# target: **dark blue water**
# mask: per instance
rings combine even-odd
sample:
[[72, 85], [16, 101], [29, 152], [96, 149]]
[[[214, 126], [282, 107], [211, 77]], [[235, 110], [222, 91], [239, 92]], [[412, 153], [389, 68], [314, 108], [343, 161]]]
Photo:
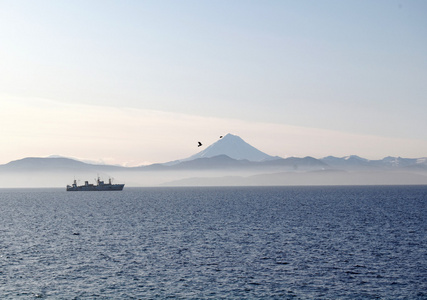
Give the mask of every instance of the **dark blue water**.
[[297, 187], [193, 188], [127, 188], [122, 192], [67, 192], [63, 190], [47, 189], [0, 190], [0, 299], [87, 299], [208, 298], [333, 299], [427, 299], [427, 187]]

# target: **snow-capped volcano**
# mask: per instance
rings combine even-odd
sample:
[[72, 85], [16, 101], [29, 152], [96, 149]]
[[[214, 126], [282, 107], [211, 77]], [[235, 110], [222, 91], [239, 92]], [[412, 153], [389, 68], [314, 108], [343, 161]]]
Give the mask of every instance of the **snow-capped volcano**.
[[237, 160], [262, 161], [276, 159], [279, 157], [274, 157], [267, 154], [259, 150], [247, 143], [237, 135], [227, 134], [221, 139], [209, 146], [204, 150], [188, 158], [182, 160], [180, 161], [185, 161], [192, 160], [200, 158], [209, 158], [214, 157], [220, 155], [226, 155], [232, 158]]

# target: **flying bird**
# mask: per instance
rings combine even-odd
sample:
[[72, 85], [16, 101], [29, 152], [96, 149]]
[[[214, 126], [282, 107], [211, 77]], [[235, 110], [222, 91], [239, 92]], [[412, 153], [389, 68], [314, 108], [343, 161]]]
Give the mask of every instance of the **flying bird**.
[[200, 142], [198, 142], [198, 147], [202, 146], [202, 143]]
[[221, 139], [223, 136], [218, 137]]

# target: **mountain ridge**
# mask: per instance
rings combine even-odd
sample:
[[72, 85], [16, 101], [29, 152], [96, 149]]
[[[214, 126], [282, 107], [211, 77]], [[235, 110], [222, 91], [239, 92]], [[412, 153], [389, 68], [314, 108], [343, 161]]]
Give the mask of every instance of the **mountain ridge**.
[[380, 160], [370, 160], [359, 157], [356, 159], [350, 159], [347, 157], [337, 157], [329, 156], [324, 158], [318, 159], [308, 156], [303, 158], [295, 157], [282, 158], [276, 157], [262, 161], [252, 161], [245, 159], [235, 159], [223, 154], [211, 157], [202, 157], [189, 160], [181, 160], [174, 164], [160, 163], [145, 166], [133, 167], [127, 167], [103, 164], [90, 164], [75, 159], [63, 157], [28, 157], [12, 161], [6, 164], [0, 165], [0, 171], [36, 171], [59, 170], [71, 170], [75, 169], [90, 170], [113, 170], [117, 171], [124, 170], [162, 170], [197, 169], [228, 168], [235, 167], [239, 168], [258, 167], [285, 167], [292, 168], [296, 170], [302, 167], [318, 169], [361, 169], [365, 168], [372, 169], [378, 168], [387, 169], [395, 169], [416, 168], [427, 171], [427, 158], [424, 157], [418, 158], [386, 157]]
[[374, 183], [383, 184], [427, 184], [427, 157], [415, 158], [406, 158], [389, 156], [376, 160], [371, 160], [354, 155], [340, 157], [328, 156], [323, 158], [305, 157], [288, 157], [284, 158], [269, 155], [248, 144], [240, 137], [229, 134], [205, 149], [187, 158], [167, 163], [158, 163], [144, 166], [130, 167], [102, 164], [95, 164], [56, 155], [48, 157], [28, 157], [12, 161], [6, 164], [0, 165], [0, 187], [10, 186], [21, 187], [41, 187], [64, 186], [74, 178], [85, 180], [92, 177], [96, 174], [104, 178], [115, 177], [122, 181], [128, 180], [127, 186], [158, 186], [168, 182], [172, 184], [205, 184], [210, 185], [215, 183], [251, 185], [259, 185], [322, 184], [370, 184]]
[[75, 159], [63, 157], [25, 157], [25, 158], [14, 160], [6, 164], [0, 165], [0, 171], [39, 171], [40, 169], [44, 170], [73, 169], [82, 169], [86, 170], [93, 169], [119, 169], [125, 167], [121, 167], [112, 165], [101, 165], [91, 164]]

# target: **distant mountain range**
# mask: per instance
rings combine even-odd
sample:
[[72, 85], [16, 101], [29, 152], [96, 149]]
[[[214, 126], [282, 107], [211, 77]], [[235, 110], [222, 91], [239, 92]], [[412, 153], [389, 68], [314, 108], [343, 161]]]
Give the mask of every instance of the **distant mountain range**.
[[360, 169], [384, 168], [388, 169], [395, 168], [403, 168], [427, 170], [427, 158], [414, 158], [386, 157], [380, 160], [370, 160], [354, 155], [343, 157], [339, 157], [329, 156], [324, 158], [318, 159], [309, 156], [302, 158], [294, 157], [284, 158], [269, 155], [255, 148], [236, 135], [228, 134], [224, 137], [193, 156], [183, 159], [165, 163], [159, 163], [146, 166], [132, 167], [126, 167], [111, 165], [87, 163], [74, 159], [58, 156], [51, 156], [46, 158], [34, 157], [30, 157], [16, 160], [0, 166], [0, 171], [37, 171], [74, 170], [100, 171], [145, 170], [170, 170], [233, 169], [247, 169], [254, 168], [258, 169], [281, 168], [297, 170], [304, 169], [341, 169], [345, 170]]
[[[193, 183], [204, 182], [213, 176], [221, 173], [219, 182], [229, 183], [233, 181], [229, 176], [234, 176], [234, 182], [249, 182], [253, 184], [265, 182], [292, 182], [295, 178], [303, 176], [317, 179], [337, 176], [339, 172], [382, 172], [397, 172], [412, 173], [419, 177], [415, 182], [422, 183], [427, 173], [427, 158], [414, 158], [386, 157], [380, 160], [370, 160], [356, 156], [338, 157], [330, 156], [319, 159], [308, 157], [301, 158], [295, 157], [283, 158], [269, 155], [248, 144], [238, 136], [228, 134], [195, 155], [176, 161], [136, 167], [126, 167], [86, 163], [75, 159], [53, 156], [45, 158], [31, 157], [16, 160], [0, 166], [0, 173], [4, 180], [13, 175], [18, 178], [20, 174], [27, 174], [26, 177], [36, 181], [34, 173], [61, 174], [70, 178], [80, 173], [82, 177], [99, 173], [109, 176], [113, 174], [133, 179], [132, 175], [154, 172], [158, 174], [165, 174], [164, 178], [165, 182], [173, 182], [173, 185], [187, 181], [185, 175], [196, 172], [198, 176], [202, 175], [209, 178], [198, 180], [193, 178]], [[405, 183], [411, 179], [405, 174]], [[244, 181], [241, 176], [251, 176], [245, 179]], [[370, 177], [366, 173], [364, 178]], [[147, 182], [147, 175], [143, 180]], [[425, 182], [427, 185], [427, 176]], [[289, 179], [290, 175], [293, 179]]]
[[109, 165], [100, 165], [84, 163], [80, 161], [68, 158], [50, 158], [30, 157], [13, 161], [0, 166], [0, 172], [41, 171], [73, 171], [77, 170], [84, 171], [122, 171], [126, 170], [130, 171], [177, 170], [198, 170], [221, 169], [278, 169], [282, 168], [296, 170], [332, 169], [351, 170], [372, 169], [376, 168], [387, 169], [412, 169], [427, 170], [427, 158], [420, 158], [416, 159], [396, 157], [387, 157], [380, 160], [369, 160], [358, 157], [354, 157], [350, 158], [346, 157], [339, 158], [330, 156], [320, 159], [309, 157], [299, 158], [295, 157], [283, 158], [277, 158], [265, 161], [250, 161], [246, 159], [234, 159], [224, 154], [218, 156], [198, 158], [191, 160], [185, 160], [172, 164], [154, 164], [146, 166], [132, 167], [125, 167]]

